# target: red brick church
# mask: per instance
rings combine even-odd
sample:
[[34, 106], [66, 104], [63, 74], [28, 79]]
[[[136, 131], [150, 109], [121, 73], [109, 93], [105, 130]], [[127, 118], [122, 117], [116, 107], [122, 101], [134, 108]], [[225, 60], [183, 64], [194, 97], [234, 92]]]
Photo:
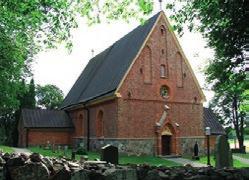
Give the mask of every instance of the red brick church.
[[191, 67], [183, 52], [175, 35], [171, 29], [168, 21], [164, 13], [160, 12], [148, 20], [144, 25], [140, 25], [101, 53], [92, 58], [64, 100], [60, 110], [32, 110], [24, 109], [19, 124], [19, 146], [30, 146], [40, 144], [45, 144], [49, 141], [55, 144], [67, 144], [82, 145], [91, 150], [97, 150], [106, 144], [112, 144], [118, 147], [120, 152], [135, 154], [153, 154], [157, 155], [176, 154], [191, 154], [196, 140], [202, 152], [204, 148], [204, 125], [212, 126], [211, 130], [214, 135], [225, 132], [217, 121], [203, 106], [205, 98]]

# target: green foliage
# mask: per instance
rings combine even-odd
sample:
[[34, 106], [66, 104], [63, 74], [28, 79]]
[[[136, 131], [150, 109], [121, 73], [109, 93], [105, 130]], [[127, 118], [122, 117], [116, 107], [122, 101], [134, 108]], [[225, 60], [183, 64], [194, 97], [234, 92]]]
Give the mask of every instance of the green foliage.
[[243, 96], [243, 100], [241, 106], [241, 111], [244, 111], [249, 113], [249, 90], [246, 90], [243, 94], [242, 98]]
[[0, 28], [0, 100], [1, 98], [0, 105], [0, 116], [10, 109], [14, 108], [18, 108], [19, 102], [17, 98], [22, 92], [20, 77], [24, 74], [23, 69], [25, 57], [26, 57], [24, 52], [20, 50], [20, 45], [13, 41], [11, 39], [7, 34], [2, 31], [1, 30], [1, 25]]
[[215, 166], [216, 168], [231, 167], [233, 166], [233, 160], [232, 155], [227, 138], [223, 135], [219, 135], [216, 139], [215, 150]]
[[175, 21], [178, 32], [182, 33], [184, 22], [190, 31], [195, 30], [201, 32], [208, 42], [209, 47], [213, 47], [217, 55], [226, 54], [229, 58], [233, 58], [241, 54], [246, 43], [248, 43], [248, 26], [248, 2], [243, 0], [232, 1], [216, 0], [209, 1], [195, 0], [190, 1], [186, 0], [178, 0], [171, 3], [167, 3], [167, 8], [173, 11], [171, 18]]
[[[34, 81], [32, 78], [29, 85], [29, 89], [26, 95], [23, 96], [26, 97], [26, 100], [24, 100], [24, 104], [25, 102], [26, 104], [25, 108], [35, 108], [36, 104], [35, 95], [36, 95], [35, 92], [35, 86]], [[23, 106], [22, 108], [24, 108]]]
[[82, 148], [78, 148], [76, 152], [76, 154], [81, 155], [87, 155], [87, 151], [86, 150]]
[[77, 2], [76, 9], [78, 13], [82, 16], [87, 18], [89, 26], [96, 23], [100, 23], [103, 19], [105, 21], [114, 20], [118, 20], [122, 19], [126, 21], [127, 21], [132, 18], [138, 19], [142, 20], [144, 16], [150, 14], [153, 10], [153, 0], [122, 0], [118, 1], [112, 0], [105, 0], [101, 1], [95, 0], [80, 0], [78, 4]]
[[0, 126], [1, 136], [0, 140], [1, 144], [10, 145], [14, 144], [13, 143], [12, 132], [12, 130], [15, 125], [15, 112], [11, 109], [7, 110], [5, 110], [5, 111], [1, 113], [0, 118]]
[[66, 0], [52, 0], [40, 1], [32, 0], [26, 1], [12, 0], [10, 1], [0, 1], [0, 100], [0, 116], [6, 115], [7, 112], [18, 109], [20, 101], [17, 99], [25, 93], [21, 91], [22, 83], [22, 79], [24, 79], [30, 75], [30, 70], [29, 65], [32, 60], [33, 56], [43, 49], [54, 47], [63, 41], [67, 47], [70, 47], [71, 28], [77, 27], [75, 19], [76, 12], [74, 11], [74, 7], [70, 1]]
[[84, 17], [88, 20], [89, 24], [100, 23], [101, 19], [106, 20], [113, 20], [122, 19], [127, 20], [131, 18], [141, 19], [145, 15], [151, 13], [153, 9], [153, 0], [123, 0], [119, 1], [107, 0], [102, 1], [94, 0], [80, 0], [76, 1], [66, 0], [45, 0], [41, 1], [33, 0], [25, 1], [21, 0], [8, 0], [6, 1], [0, 0], [0, 100], [0, 114], [6, 110], [11, 109], [17, 109], [19, 105], [18, 95], [23, 93], [20, 90], [21, 79], [26, 79], [26, 77], [30, 75], [30, 63], [35, 55], [46, 48], [53, 48], [59, 45], [63, 44], [70, 50], [72, 46], [71, 39], [71, 32], [73, 28], [77, 28], [78, 26], [76, 19], [80, 16]]
[[13, 153], [14, 152], [13, 148], [12, 148], [8, 146], [0, 145], [0, 151], [3, 151], [5, 153]]
[[54, 85], [48, 85], [42, 86], [38, 85], [36, 89], [37, 105], [43, 108], [51, 109], [55, 109], [59, 107], [61, 104], [63, 100], [63, 93], [59, 88]]

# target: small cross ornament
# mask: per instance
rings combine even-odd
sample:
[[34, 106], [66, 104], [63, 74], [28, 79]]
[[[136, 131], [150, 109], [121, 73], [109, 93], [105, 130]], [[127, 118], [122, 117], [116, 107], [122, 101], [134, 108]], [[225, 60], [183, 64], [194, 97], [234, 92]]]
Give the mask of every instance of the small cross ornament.
[[162, 0], [159, 0], [160, 10], [161, 12], [162, 10]]

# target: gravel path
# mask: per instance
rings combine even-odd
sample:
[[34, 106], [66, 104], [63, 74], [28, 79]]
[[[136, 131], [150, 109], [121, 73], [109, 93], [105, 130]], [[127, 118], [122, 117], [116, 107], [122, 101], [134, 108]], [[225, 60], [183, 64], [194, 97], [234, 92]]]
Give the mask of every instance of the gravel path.
[[233, 155], [233, 158], [240, 161], [245, 164], [248, 164], [249, 166], [249, 159], [240, 157], [235, 155]]
[[14, 152], [20, 154], [20, 153], [31, 154], [31, 151], [27, 149], [23, 148], [13, 148]]
[[198, 162], [183, 158], [163, 158], [169, 161], [171, 161], [184, 165], [189, 164], [194, 167], [208, 167], [206, 166], [208, 165], [204, 164]]

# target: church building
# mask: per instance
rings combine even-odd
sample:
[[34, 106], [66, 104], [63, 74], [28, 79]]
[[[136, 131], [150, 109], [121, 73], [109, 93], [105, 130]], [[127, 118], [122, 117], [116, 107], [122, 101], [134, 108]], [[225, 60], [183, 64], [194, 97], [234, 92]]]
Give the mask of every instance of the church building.
[[204, 128], [206, 120], [210, 124], [216, 123], [212, 130], [219, 134], [224, 134], [224, 130], [214, 117], [204, 112], [203, 104], [205, 97], [190, 65], [164, 13], [160, 12], [116, 42], [111, 46], [91, 59], [65, 98], [60, 110], [23, 110], [22, 117], [19, 123], [19, 146], [43, 144], [49, 141], [56, 144], [72, 144], [76, 146], [82, 145], [89, 150], [98, 150], [106, 144], [111, 144], [119, 148], [119, 152], [138, 155], [145, 154], [163, 155], [176, 154], [191, 154], [196, 141], [199, 145], [200, 152], [204, 152], [205, 142]]

